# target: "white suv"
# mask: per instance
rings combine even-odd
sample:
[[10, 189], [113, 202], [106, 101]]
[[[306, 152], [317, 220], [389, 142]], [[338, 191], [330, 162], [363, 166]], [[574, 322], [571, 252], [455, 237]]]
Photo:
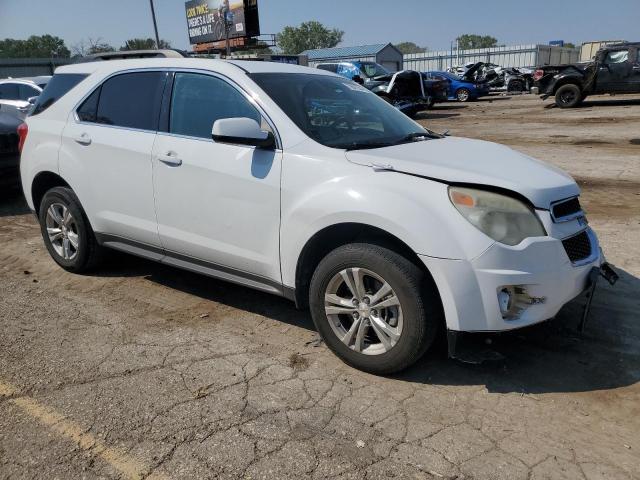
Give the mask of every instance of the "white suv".
[[441, 325], [451, 334], [468, 331], [504, 331], [551, 319], [565, 303], [585, 290], [591, 270], [603, 262], [598, 242], [580, 210], [578, 185], [564, 172], [494, 143], [438, 135], [425, 129], [358, 84], [322, 70], [274, 63], [191, 59], [141, 59], [78, 64], [59, 68], [20, 130], [22, 149], [21, 176], [28, 203], [38, 216], [46, 245], [53, 259], [64, 268], [78, 273], [94, 266], [104, 246], [290, 298], [300, 307], [309, 306], [316, 326], [328, 346], [350, 365], [373, 373], [391, 373], [412, 364], [431, 345]]

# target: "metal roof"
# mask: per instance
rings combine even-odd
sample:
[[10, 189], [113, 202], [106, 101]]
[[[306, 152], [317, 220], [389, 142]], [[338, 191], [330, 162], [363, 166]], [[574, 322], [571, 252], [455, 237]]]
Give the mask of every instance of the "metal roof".
[[356, 57], [374, 56], [390, 44], [389, 42], [385, 44], [380, 44], [366, 45], [347, 47], [340, 47], [319, 49], [307, 50], [301, 53], [307, 55], [309, 60], [345, 58]]

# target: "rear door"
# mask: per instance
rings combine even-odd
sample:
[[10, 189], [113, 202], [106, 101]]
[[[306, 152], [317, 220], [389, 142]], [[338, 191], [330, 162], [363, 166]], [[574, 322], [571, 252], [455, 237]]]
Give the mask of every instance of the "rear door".
[[64, 129], [60, 154], [60, 169], [63, 177], [72, 179], [72, 185], [86, 210], [96, 233], [114, 236], [113, 241], [131, 241], [155, 247], [160, 247], [154, 203], [151, 154], [157, 130], [163, 91], [168, 73], [160, 71], [139, 71], [120, 73], [107, 79], [86, 98], [72, 115]]

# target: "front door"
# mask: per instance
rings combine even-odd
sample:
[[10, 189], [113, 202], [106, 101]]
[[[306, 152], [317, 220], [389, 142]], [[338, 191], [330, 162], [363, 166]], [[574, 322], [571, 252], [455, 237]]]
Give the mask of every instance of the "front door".
[[596, 91], [602, 93], [623, 93], [628, 92], [632, 73], [632, 65], [630, 61], [630, 53], [628, 49], [608, 51], [600, 64], [596, 79]]
[[632, 69], [632, 73], [630, 85], [630, 93], [640, 93], [640, 47], [636, 47], [633, 51], [632, 59], [633, 57]]
[[154, 183], [159, 232], [162, 243], [169, 257], [188, 257], [183, 260], [241, 275], [256, 276], [279, 284], [281, 278], [279, 260], [280, 191], [281, 151], [214, 142], [211, 137], [212, 125], [218, 118], [247, 117], [257, 120], [266, 130], [270, 128], [258, 110], [240, 90], [226, 80], [213, 75], [187, 72], [176, 72], [174, 80], [166, 132], [158, 132], [153, 151]]

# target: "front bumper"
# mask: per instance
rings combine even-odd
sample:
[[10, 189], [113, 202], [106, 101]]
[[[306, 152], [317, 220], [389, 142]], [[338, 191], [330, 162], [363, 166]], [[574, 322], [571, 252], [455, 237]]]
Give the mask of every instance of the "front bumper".
[[[603, 259], [596, 235], [591, 229], [587, 228], [591, 244], [591, 256], [574, 264], [569, 259], [561, 241], [551, 237], [530, 238], [513, 247], [496, 243], [474, 260], [455, 260], [421, 256], [422, 260], [433, 276], [440, 293], [449, 330], [473, 332], [505, 331], [532, 325], [553, 318], [566, 303], [580, 294], [588, 287], [589, 273], [593, 267], [599, 267]], [[545, 300], [528, 306], [517, 318], [509, 319], [503, 318], [498, 301], [498, 293], [504, 286], [523, 285], [530, 296]]]

